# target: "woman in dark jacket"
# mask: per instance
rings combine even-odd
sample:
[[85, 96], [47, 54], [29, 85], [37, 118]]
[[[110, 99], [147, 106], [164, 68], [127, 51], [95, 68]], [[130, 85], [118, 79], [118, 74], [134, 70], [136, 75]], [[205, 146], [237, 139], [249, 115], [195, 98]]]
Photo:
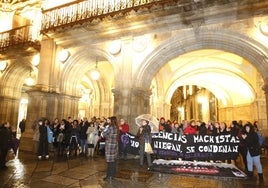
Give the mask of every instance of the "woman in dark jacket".
[[[145, 147], [145, 142], [147, 142], [151, 143], [151, 128], [148, 121], [146, 120], [142, 120], [142, 125], [140, 126], [136, 136], [139, 140], [140, 159], [140, 166], [143, 166], [144, 161]], [[151, 154], [146, 152], [147, 161], [148, 165], [148, 170], [152, 164], [151, 163]]]
[[9, 144], [12, 140], [12, 133], [10, 129], [10, 125], [9, 122], [5, 122], [0, 128], [0, 169], [5, 169], [8, 167], [4, 164], [6, 163], [6, 158], [9, 148]]
[[242, 135], [242, 137], [245, 141], [245, 142], [247, 149], [247, 165], [249, 178], [253, 176], [253, 164], [255, 165], [258, 173], [260, 183], [262, 180], [263, 182], [263, 175], [262, 166], [260, 160], [260, 155], [261, 149], [258, 140], [258, 136], [253, 127], [251, 123], [248, 123], [244, 125], [246, 133]]

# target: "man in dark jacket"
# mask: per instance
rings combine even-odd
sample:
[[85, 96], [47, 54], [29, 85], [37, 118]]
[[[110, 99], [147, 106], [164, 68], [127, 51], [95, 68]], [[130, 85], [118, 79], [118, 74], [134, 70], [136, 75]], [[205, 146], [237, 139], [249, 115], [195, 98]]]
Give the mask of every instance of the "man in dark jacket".
[[21, 131], [21, 134], [25, 132], [26, 124], [26, 119], [22, 119], [20, 123], [19, 122], [19, 127]]
[[5, 169], [8, 167], [4, 164], [6, 163], [6, 157], [8, 152], [10, 141], [11, 143], [12, 137], [12, 133], [10, 129], [10, 125], [9, 122], [5, 122], [0, 128], [0, 169]]

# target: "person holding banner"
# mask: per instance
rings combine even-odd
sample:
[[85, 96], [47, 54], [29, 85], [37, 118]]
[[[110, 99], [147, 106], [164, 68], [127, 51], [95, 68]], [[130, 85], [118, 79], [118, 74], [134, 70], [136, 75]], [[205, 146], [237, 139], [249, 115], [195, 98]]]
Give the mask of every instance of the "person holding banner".
[[[153, 153], [151, 146], [152, 137], [151, 132], [151, 128], [149, 124], [149, 121], [145, 120], [142, 120], [142, 125], [140, 126], [136, 136], [138, 136], [137, 137], [139, 141], [139, 146], [140, 162], [140, 166], [143, 166], [144, 160], [144, 154], [146, 153], [148, 169], [149, 170], [152, 164], [151, 161], [151, 155], [149, 154]], [[147, 146], [147, 147], [144, 146], [148, 145]]]

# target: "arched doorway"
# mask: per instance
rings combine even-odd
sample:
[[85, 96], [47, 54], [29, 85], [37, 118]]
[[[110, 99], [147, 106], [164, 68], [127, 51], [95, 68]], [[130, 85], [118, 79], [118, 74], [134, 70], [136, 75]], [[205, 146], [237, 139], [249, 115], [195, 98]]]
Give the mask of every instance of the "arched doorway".
[[[265, 112], [261, 117], [256, 112], [266, 111], [266, 103], [264, 93], [261, 87], [266, 84], [267, 76], [267, 71], [264, 58], [267, 56], [267, 48], [255, 41], [237, 33], [223, 30], [219, 33], [211, 31], [201, 31], [198, 33], [187, 33], [187, 35], [179, 35], [172, 38], [156, 49], [146, 60], [142, 67], [144, 69], [139, 72], [137, 77], [142, 79], [137, 82], [137, 85], [149, 88], [154, 88], [155, 93], [153, 95], [160, 99], [153, 105], [157, 108], [162, 106], [162, 109], [153, 112], [158, 117], [163, 116], [170, 117], [170, 105], [171, 98], [174, 92], [178, 87], [186, 85], [193, 85], [200, 86], [207, 89], [215, 95], [219, 101], [220, 110], [219, 111], [219, 120], [227, 121], [241, 117], [243, 119], [242, 112], [247, 114], [246, 117], [251, 117], [251, 119], [245, 118], [245, 120], [259, 120], [262, 124], [265, 130], [267, 127], [267, 116]], [[230, 55], [229, 63], [223, 58]], [[210, 53], [217, 54], [215, 58], [211, 58]], [[205, 64], [204, 60], [210, 62]], [[200, 54], [199, 58], [196, 54]], [[184, 60], [188, 58], [186, 62]]]

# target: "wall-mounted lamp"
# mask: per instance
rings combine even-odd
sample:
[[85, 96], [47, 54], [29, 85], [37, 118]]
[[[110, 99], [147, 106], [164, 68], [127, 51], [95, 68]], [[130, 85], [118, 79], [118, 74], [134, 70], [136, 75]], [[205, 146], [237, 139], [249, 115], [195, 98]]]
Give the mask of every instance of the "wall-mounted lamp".
[[94, 80], [98, 80], [100, 76], [100, 73], [97, 66], [98, 62], [96, 57], [96, 63], [95, 68], [92, 72], [91, 70], [91, 78]]
[[120, 53], [121, 49], [121, 41], [117, 40], [112, 42], [111, 42], [108, 47], [108, 49], [109, 53], [113, 55], [118, 55], [116, 54]]
[[40, 54], [37, 54], [33, 56], [32, 61], [32, 65], [34, 66], [38, 66], [40, 62]]
[[260, 23], [259, 28], [260, 30], [263, 35], [268, 36], [268, 18], [266, 18]]
[[32, 70], [30, 70], [29, 78], [28, 76], [25, 80], [25, 84], [29, 86], [31, 86], [35, 85], [35, 78], [32, 74]]
[[64, 49], [62, 50], [61, 50], [58, 57], [59, 61], [61, 61], [63, 63], [69, 58], [70, 54], [70, 52], [68, 50]]
[[0, 62], [0, 71], [2, 72], [6, 69], [7, 65], [7, 61], [5, 60], [1, 61]]

